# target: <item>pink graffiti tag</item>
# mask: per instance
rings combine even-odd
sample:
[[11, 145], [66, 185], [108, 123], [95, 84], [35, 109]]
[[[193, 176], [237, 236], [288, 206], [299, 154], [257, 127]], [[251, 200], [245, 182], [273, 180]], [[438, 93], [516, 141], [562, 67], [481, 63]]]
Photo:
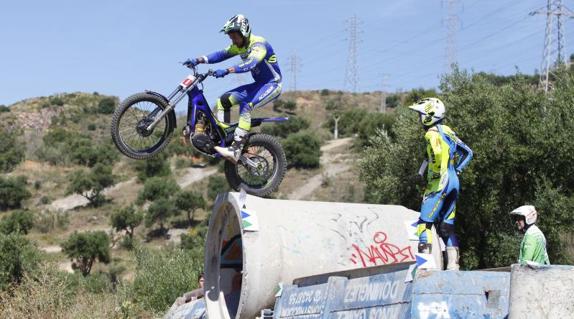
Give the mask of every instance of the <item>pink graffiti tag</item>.
[[360, 261], [364, 267], [396, 263], [415, 259], [410, 246], [408, 246], [401, 248], [394, 244], [386, 242], [388, 237], [386, 233], [379, 231], [374, 234], [373, 239], [374, 244], [369, 245], [365, 250], [361, 249], [356, 243], [352, 245], [355, 251], [350, 259], [355, 265]]

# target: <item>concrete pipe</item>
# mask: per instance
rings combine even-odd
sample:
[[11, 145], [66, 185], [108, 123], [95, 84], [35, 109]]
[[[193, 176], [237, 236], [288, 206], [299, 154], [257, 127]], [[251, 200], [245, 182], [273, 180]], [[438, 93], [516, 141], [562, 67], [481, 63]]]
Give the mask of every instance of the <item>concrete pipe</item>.
[[[255, 318], [263, 308], [272, 308], [280, 283], [291, 284], [294, 279], [318, 274], [415, 260], [417, 249], [416, 229], [413, 225], [418, 219], [419, 213], [400, 206], [281, 200], [260, 198], [237, 193], [219, 194], [211, 216], [205, 250], [205, 282], [207, 311], [209, 319], [228, 318]], [[440, 245], [432, 248], [435, 261], [439, 266], [441, 259]]]

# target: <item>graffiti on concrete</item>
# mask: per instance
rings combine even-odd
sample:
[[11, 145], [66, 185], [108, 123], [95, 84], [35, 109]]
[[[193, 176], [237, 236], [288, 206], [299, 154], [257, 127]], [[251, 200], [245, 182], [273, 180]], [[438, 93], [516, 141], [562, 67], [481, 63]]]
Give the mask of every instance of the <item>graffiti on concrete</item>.
[[353, 251], [350, 259], [353, 264], [362, 266], [363, 267], [368, 267], [416, 260], [415, 259], [410, 245], [402, 247], [391, 243], [386, 233], [381, 231], [378, 231], [373, 235], [371, 243], [362, 247], [356, 243], [352, 244]]
[[446, 301], [442, 301], [440, 302], [431, 302], [427, 303], [419, 302], [416, 308], [419, 314], [419, 319], [427, 319], [431, 318], [436, 319], [451, 319], [448, 309], [448, 305]]

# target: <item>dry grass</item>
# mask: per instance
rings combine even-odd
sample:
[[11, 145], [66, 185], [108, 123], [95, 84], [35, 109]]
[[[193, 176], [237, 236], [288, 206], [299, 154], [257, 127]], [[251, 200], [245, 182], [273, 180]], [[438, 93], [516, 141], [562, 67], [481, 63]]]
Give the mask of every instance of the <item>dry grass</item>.
[[152, 318], [153, 314], [143, 311], [132, 304], [119, 293], [91, 293], [75, 283], [71, 276], [67, 276], [56, 270], [55, 265], [51, 264], [45, 266], [33, 276], [26, 276], [20, 286], [8, 291], [0, 293], [0, 318], [24, 318], [39, 319], [66, 318]]

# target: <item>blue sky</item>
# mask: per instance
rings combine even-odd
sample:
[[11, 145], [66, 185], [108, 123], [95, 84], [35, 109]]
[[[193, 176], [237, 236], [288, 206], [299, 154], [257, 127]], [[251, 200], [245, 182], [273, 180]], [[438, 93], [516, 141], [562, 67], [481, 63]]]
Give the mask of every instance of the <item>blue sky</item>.
[[[298, 75], [297, 89], [350, 89], [344, 83], [348, 46], [345, 20], [356, 13], [361, 21], [358, 53], [359, 91], [381, 90], [383, 77], [387, 74], [387, 90], [405, 90], [415, 87], [437, 87], [446, 62], [446, 8], [440, 0], [359, 0], [355, 1], [311, 0], [186, 1], [116, 0], [85, 1], [77, 0], [20, 0], [1, 2], [0, 8], [0, 104], [9, 105], [24, 98], [79, 91], [115, 95], [122, 98], [145, 89], [152, 89], [168, 94], [188, 72], [177, 62], [225, 47], [230, 40], [218, 32], [223, 23], [236, 13], [243, 13], [250, 19], [254, 34], [265, 36], [274, 47], [284, 74], [284, 87], [288, 89], [292, 85], [288, 59], [296, 53], [301, 61], [301, 70]], [[457, 60], [462, 68], [506, 74], [514, 73], [516, 66], [521, 72], [531, 73], [540, 66], [545, 24], [544, 16], [528, 16], [529, 12], [544, 6], [545, 0], [460, 0], [458, 15], [461, 21], [457, 39]], [[209, 79], [206, 83], [206, 94], [211, 101], [226, 90], [249, 80], [248, 76], [229, 76], [223, 79]], [[568, 55], [574, 52], [574, 42], [569, 35], [566, 43]], [[567, 32], [574, 29], [573, 19], [566, 23]], [[566, 5], [573, 9], [572, 0], [565, 0]], [[229, 61], [219, 66], [230, 66]]]

